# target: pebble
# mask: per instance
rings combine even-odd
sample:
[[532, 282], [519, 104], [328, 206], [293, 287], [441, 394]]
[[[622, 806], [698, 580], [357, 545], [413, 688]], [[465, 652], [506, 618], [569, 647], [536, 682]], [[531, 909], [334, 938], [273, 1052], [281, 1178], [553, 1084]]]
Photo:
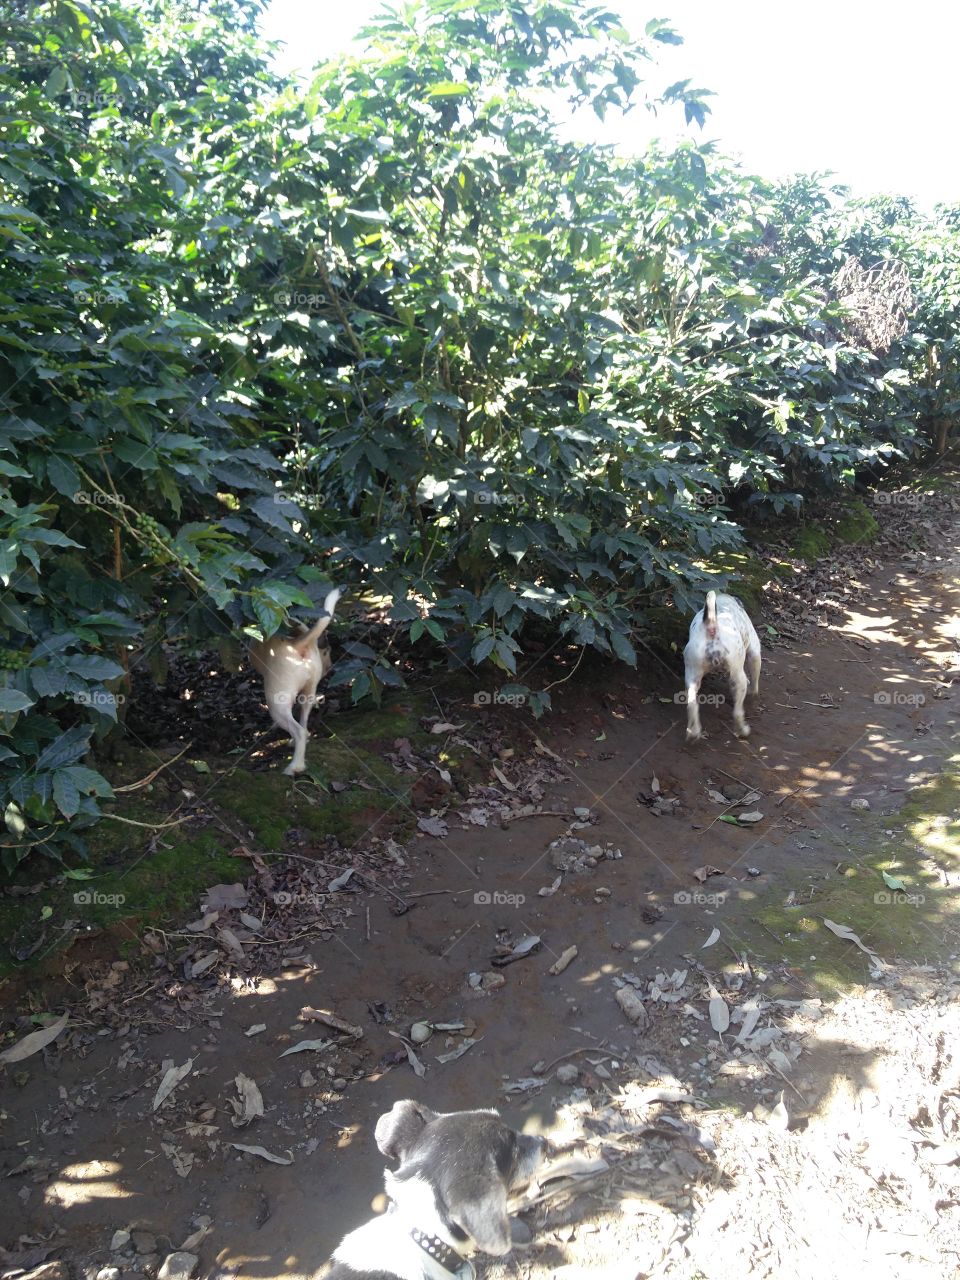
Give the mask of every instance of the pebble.
[[576, 817], [582, 819], [590, 818], [590, 809], [587, 807], [578, 806], [574, 808], [573, 812]]
[[335, 1077], [332, 1082], [332, 1088], [337, 1091], [342, 1091], [346, 1089], [348, 1081], [344, 1077]]
[[511, 1239], [511, 1243], [515, 1245], [520, 1244], [529, 1244], [532, 1239], [532, 1233], [528, 1225], [520, 1219], [511, 1217], [510, 1221]]
[[191, 1253], [179, 1251], [167, 1255], [159, 1271], [158, 1280], [191, 1280], [198, 1263], [198, 1256]]
[[432, 1036], [432, 1028], [428, 1022], [417, 1022], [412, 1025], [410, 1032], [410, 1038], [414, 1044], [423, 1044]]
[[97, 1272], [96, 1280], [119, 1280], [121, 1273], [119, 1268], [115, 1266], [108, 1266], [101, 1269]]
[[129, 1243], [131, 1238], [131, 1234], [128, 1230], [118, 1229], [114, 1233], [111, 1239], [110, 1248], [111, 1252], [118, 1252], [123, 1250]]
[[309, 1069], [302, 1072], [299, 1078], [300, 1087], [305, 1088], [313, 1087], [316, 1083], [316, 1078], [313, 1073]]
[[870, 809], [870, 802], [865, 798], [856, 798], [850, 801], [850, 808], [853, 810], [865, 811]]
[[650, 1021], [642, 1000], [630, 986], [623, 986], [616, 991], [615, 998], [622, 1011], [630, 1021], [644, 1029]]
[[579, 1076], [579, 1068], [573, 1063], [564, 1063], [557, 1067], [555, 1074], [557, 1081], [562, 1084], [572, 1084], [576, 1082]]

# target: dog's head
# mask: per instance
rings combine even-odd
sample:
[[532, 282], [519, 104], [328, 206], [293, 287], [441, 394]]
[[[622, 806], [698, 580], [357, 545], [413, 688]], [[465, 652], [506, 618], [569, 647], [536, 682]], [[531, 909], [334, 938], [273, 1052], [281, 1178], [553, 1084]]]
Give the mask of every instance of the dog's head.
[[378, 1120], [375, 1131], [376, 1143], [384, 1155], [400, 1162], [397, 1171], [386, 1175], [387, 1190], [396, 1205], [424, 1230], [443, 1236], [463, 1255], [478, 1250], [500, 1257], [511, 1250], [511, 1233], [507, 1208], [509, 1190], [526, 1186], [544, 1158], [546, 1144], [543, 1139], [514, 1132], [491, 1110], [438, 1113], [413, 1100], [402, 1100]]

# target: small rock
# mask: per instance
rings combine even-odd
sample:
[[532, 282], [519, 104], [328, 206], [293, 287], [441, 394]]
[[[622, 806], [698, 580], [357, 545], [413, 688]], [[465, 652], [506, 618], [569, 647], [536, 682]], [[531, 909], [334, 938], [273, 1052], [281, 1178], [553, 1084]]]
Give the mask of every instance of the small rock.
[[611, 890], [606, 887], [599, 887], [595, 889], [595, 898], [609, 898], [611, 895]]
[[128, 1230], [118, 1229], [114, 1233], [111, 1239], [110, 1248], [111, 1252], [118, 1252], [123, 1250], [128, 1244], [131, 1238], [131, 1234]]
[[338, 1092], [346, 1089], [348, 1081], [342, 1077], [335, 1077], [332, 1082], [332, 1088]]
[[305, 1088], [310, 1088], [316, 1085], [316, 1078], [311, 1070], [308, 1069], [302, 1072], [299, 1078], [300, 1087]]
[[850, 809], [861, 811], [869, 810], [871, 806], [869, 802], [866, 798], [856, 798], [850, 801]]
[[414, 1044], [423, 1044], [431, 1037], [433, 1030], [429, 1023], [425, 1022], [417, 1022], [412, 1025], [410, 1032], [410, 1038]]
[[492, 971], [482, 973], [471, 973], [468, 980], [471, 987], [485, 993], [500, 988], [506, 984], [506, 978], [503, 974]]
[[191, 1280], [198, 1263], [198, 1257], [192, 1253], [180, 1251], [168, 1254], [160, 1268], [158, 1280]]
[[119, 1268], [115, 1266], [108, 1266], [100, 1269], [97, 1273], [96, 1280], [119, 1280], [121, 1273]]
[[581, 819], [586, 819], [590, 817], [590, 809], [587, 807], [578, 806], [573, 809], [574, 816]]
[[563, 1063], [556, 1069], [555, 1076], [559, 1083], [568, 1085], [576, 1082], [579, 1076], [579, 1068], [573, 1063]]
[[532, 1239], [532, 1232], [525, 1222], [517, 1218], [510, 1218], [511, 1240], [512, 1244], [529, 1244]]
[[600, 845], [596, 845], [586, 848], [586, 854], [590, 857], [595, 858], [599, 858], [603, 856], [604, 852]]
[[642, 1000], [630, 986], [624, 986], [616, 991], [616, 1000], [622, 1011], [628, 1019], [642, 1030], [649, 1025], [649, 1017]]
[[747, 867], [747, 874], [751, 877], [757, 877], [761, 875], [761, 869], [754, 867]]
[[138, 1254], [150, 1254], [156, 1252], [157, 1248], [157, 1244], [156, 1237], [150, 1232], [143, 1230], [135, 1229], [131, 1234], [132, 1241], [135, 1249]]

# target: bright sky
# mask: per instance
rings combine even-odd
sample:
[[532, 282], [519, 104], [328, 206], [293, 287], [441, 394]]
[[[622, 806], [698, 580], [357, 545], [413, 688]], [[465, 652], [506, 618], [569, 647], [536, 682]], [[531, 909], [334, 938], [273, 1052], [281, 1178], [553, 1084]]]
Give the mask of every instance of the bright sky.
[[[771, 178], [799, 171], [831, 170], [857, 194], [906, 194], [926, 208], [941, 200], [960, 204], [960, 145], [957, 134], [960, 81], [960, 4], [953, 0], [700, 0], [606, 0], [636, 35], [651, 17], [667, 17], [684, 38], [683, 46], [656, 46], [658, 62], [648, 78], [653, 89], [685, 78], [716, 93], [702, 137], [716, 139], [727, 154], [740, 156], [748, 168]], [[381, 6], [381, 0], [273, 0], [264, 25], [264, 35], [287, 43], [279, 64], [286, 70], [302, 69], [349, 48], [355, 34]], [[655, 121], [644, 111], [600, 124], [590, 112], [562, 126], [584, 140], [614, 141], [628, 149], [640, 149], [655, 132], [669, 139], [684, 134], [679, 111]]]

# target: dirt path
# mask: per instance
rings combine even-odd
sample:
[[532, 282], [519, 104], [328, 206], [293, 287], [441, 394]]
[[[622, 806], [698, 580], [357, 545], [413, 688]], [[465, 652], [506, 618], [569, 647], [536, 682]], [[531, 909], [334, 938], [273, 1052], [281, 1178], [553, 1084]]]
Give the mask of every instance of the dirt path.
[[[528, 1215], [535, 1239], [485, 1276], [618, 1276], [841, 1275], [866, 1257], [876, 1275], [947, 1275], [958, 1266], [957, 1100], [958, 916], [957, 793], [935, 780], [960, 749], [957, 695], [948, 682], [960, 663], [958, 525], [939, 531], [939, 551], [841, 569], [796, 643], [767, 651], [749, 740], [733, 738], [728, 706], [703, 708], [706, 741], [686, 747], [675, 671], [651, 657], [646, 671], [595, 690], [570, 683], [542, 730], [542, 783], [544, 810], [588, 809], [583, 825], [544, 815], [481, 828], [447, 814], [448, 834], [412, 841], [394, 884], [415, 907], [398, 916], [391, 896], [342, 895], [353, 916], [270, 979], [239, 973], [200, 998], [187, 980], [169, 999], [169, 1031], [141, 1035], [132, 999], [129, 1024], [88, 1038], [79, 1054], [48, 1051], [7, 1069], [0, 1081], [0, 1212], [8, 1249], [39, 1250], [92, 1277], [106, 1265], [147, 1272], [200, 1226], [200, 1276], [311, 1276], [346, 1231], [367, 1216], [383, 1176], [372, 1124], [398, 1097], [418, 1096], [439, 1110], [493, 1104], [528, 1131], [589, 1133], [612, 1167], [607, 1176]], [[302, 1005], [333, 1009], [365, 1034], [331, 1049], [279, 1056], [301, 1040], [331, 1038], [329, 1028], [297, 1020]], [[415, 1020], [467, 1024], [418, 1048], [427, 1075], [385, 1062]], [[258, 1082], [266, 1113], [244, 1128], [231, 1123], [238, 1072]], [[535, 934], [541, 947], [499, 970], [491, 965], [495, 948]], [[167, 1104], [151, 1110], [166, 1065], [193, 1064]], [[640, 1025], [627, 1021], [615, 998], [623, 983], [645, 999]], [[136, 1228], [139, 1254], [109, 1253], [112, 1233]], [[735, 1020], [724, 1036], [711, 1028], [711, 991]], [[288, 1164], [233, 1150], [233, 1142], [262, 1146]], [[849, 925], [872, 956], [822, 924]], [[573, 944], [579, 955], [558, 977], [548, 969]], [[563, 1057], [578, 1070], [562, 1083], [552, 1063]], [[436, 1061], [471, 1038], [476, 1042], [454, 1061]], [[77, 987], [80, 1025], [95, 1029]], [[509, 784], [520, 755], [500, 761]], [[755, 823], [725, 821], [738, 813], [761, 812]], [[443, 708], [459, 724], [475, 709]], [[812, 1214], [835, 1225], [813, 1231]]]

